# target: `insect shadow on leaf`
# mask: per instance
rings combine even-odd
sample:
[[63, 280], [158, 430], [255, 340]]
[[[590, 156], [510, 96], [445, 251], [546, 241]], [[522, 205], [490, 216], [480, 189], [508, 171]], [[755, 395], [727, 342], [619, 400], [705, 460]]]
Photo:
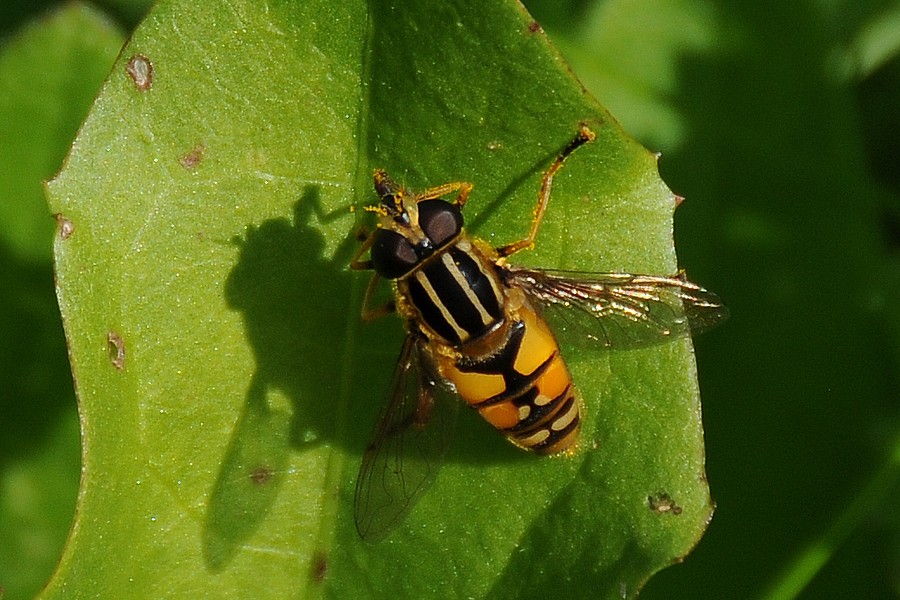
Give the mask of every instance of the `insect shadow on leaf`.
[[[291, 453], [336, 440], [336, 418], [342, 363], [337, 359], [345, 342], [351, 287], [350, 275], [346, 271], [346, 252], [341, 245], [332, 257], [325, 256], [325, 238], [312, 221], [322, 222], [349, 213], [344, 207], [330, 215], [322, 213], [318, 186], [308, 186], [294, 206], [293, 219], [277, 218], [249, 228], [244, 238], [236, 241], [240, 249], [238, 260], [227, 280], [225, 290], [228, 304], [242, 314], [247, 339], [253, 351], [256, 366], [211, 495], [204, 535], [204, 554], [208, 565], [216, 570], [222, 569], [264, 520], [287, 473]], [[258, 475], [267, 473], [264, 482]]]

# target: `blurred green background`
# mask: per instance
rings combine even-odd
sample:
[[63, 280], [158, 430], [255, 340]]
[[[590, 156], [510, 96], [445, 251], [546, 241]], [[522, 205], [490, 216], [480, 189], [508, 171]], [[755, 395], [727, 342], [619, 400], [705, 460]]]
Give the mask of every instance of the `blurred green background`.
[[[527, 4], [586, 86], [639, 142], [663, 155], [659, 169], [673, 190], [687, 198], [676, 214], [676, 241], [680, 259], [692, 278], [721, 294], [733, 316], [723, 328], [697, 340], [710, 486], [718, 508], [707, 535], [687, 561], [652, 578], [642, 598], [900, 598], [900, 518], [892, 502], [900, 490], [900, 410], [898, 378], [900, 304], [900, 2], [879, 0], [798, 2], [718, 0], [530, 0]], [[54, 175], [117, 53], [149, 3], [124, 0], [97, 4], [8, 0], [0, 10], [0, 433], [0, 583], [9, 598], [30, 598], [49, 577], [67, 535], [75, 505], [79, 473], [78, 419], [53, 285], [50, 250], [54, 223], [46, 208], [40, 182]]]

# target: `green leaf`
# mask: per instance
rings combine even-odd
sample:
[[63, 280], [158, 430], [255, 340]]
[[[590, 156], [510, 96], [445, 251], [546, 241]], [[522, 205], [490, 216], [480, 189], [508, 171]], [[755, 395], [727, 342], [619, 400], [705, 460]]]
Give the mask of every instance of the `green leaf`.
[[360, 206], [372, 203], [371, 170], [379, 166], [416, 189], [458, 179], [476, 184], [465, 214], [472, 231], [496, 245], [522, 238], [529, 225], [542, 171], [585, 121], [598, 132], [598, 140], [572, 157], [558, 179], [536, 250], [515, 260], [548, 267], [669, 274], [676, 270], [671, 228], [674, 197], [657, 176], [655, 157], [632, 141], [578, 85], [532, 19], [515, 3], [274, 2], [265, 10], [252, 2], [235, 0], [197, 4], [174, 0], [158, 4], [127, 46], [58, 178], [49, 186], [50, 204], [65, 227], [55, 241], [59, 292], [83, 418], [85, 460], [78, 519], [66, 552], [45, 597], [208, 596], [247, 597], [531, 597], [567, 589], [573, 596], [632, 597], [652, 573], [685, 555], [701, 536], [710, 515], [693, 359], [688, 342], [616, 354], [563, 350], [584, 398], [587, 421], [579, 454], [569, 458], [541, 459], [514, 449], [472, 413], [464, 413], [449, 456], [434, 486], [390, 539], [373, 546], [359, 540], [353, 526], [352, 499], [356, 470], [387, 389], [403, 330], [396, 318], [362, 326], [357, 317], [367, 277], [348, 270]]

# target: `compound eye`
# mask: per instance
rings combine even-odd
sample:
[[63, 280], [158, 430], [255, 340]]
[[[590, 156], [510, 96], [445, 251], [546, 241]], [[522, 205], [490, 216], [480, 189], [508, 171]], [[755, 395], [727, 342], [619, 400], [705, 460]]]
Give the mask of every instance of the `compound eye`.
[[375, 239], [371, 251], [371, 258], [374, 270], [381, 276], [387, 279], [396, 279], [410, 271], [417, 264], [419, 260], [413, 247], [404, 236], [394, 231], [381, 229], [375, 232]]
[[423, 200], [418, 203], [418, 219], [420, 227], [436, 247], [442, 246], [454, 238], [461, 232], [463, 225], [463, 217], [458, 207], [444, 200], [439, 199]]

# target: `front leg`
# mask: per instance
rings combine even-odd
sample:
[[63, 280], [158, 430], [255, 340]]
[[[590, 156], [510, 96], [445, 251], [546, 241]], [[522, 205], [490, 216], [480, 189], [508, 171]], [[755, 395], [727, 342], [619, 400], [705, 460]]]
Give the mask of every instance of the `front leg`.
[[374, 233], [369, 233], [365, 226], [360, 226], [356, 234], [357, 239], [363, 241], [351, 260], [350, 264], [350, 268], [354, 270], [373, 270], [372, 260], [361, 260], [361, 257], [371, 248], [374, 243]]
[[451, 182], [436, 187], [430, 188], [420, 193], [416, 194], [415, 199], [418, 202], [425, 200], [441, 198], [444, 196], [453, 192], [458, 192], [457, 196], [451, 203], [461, 209], [466, 204], [469, 195], [474, 185], [468, 182]]

